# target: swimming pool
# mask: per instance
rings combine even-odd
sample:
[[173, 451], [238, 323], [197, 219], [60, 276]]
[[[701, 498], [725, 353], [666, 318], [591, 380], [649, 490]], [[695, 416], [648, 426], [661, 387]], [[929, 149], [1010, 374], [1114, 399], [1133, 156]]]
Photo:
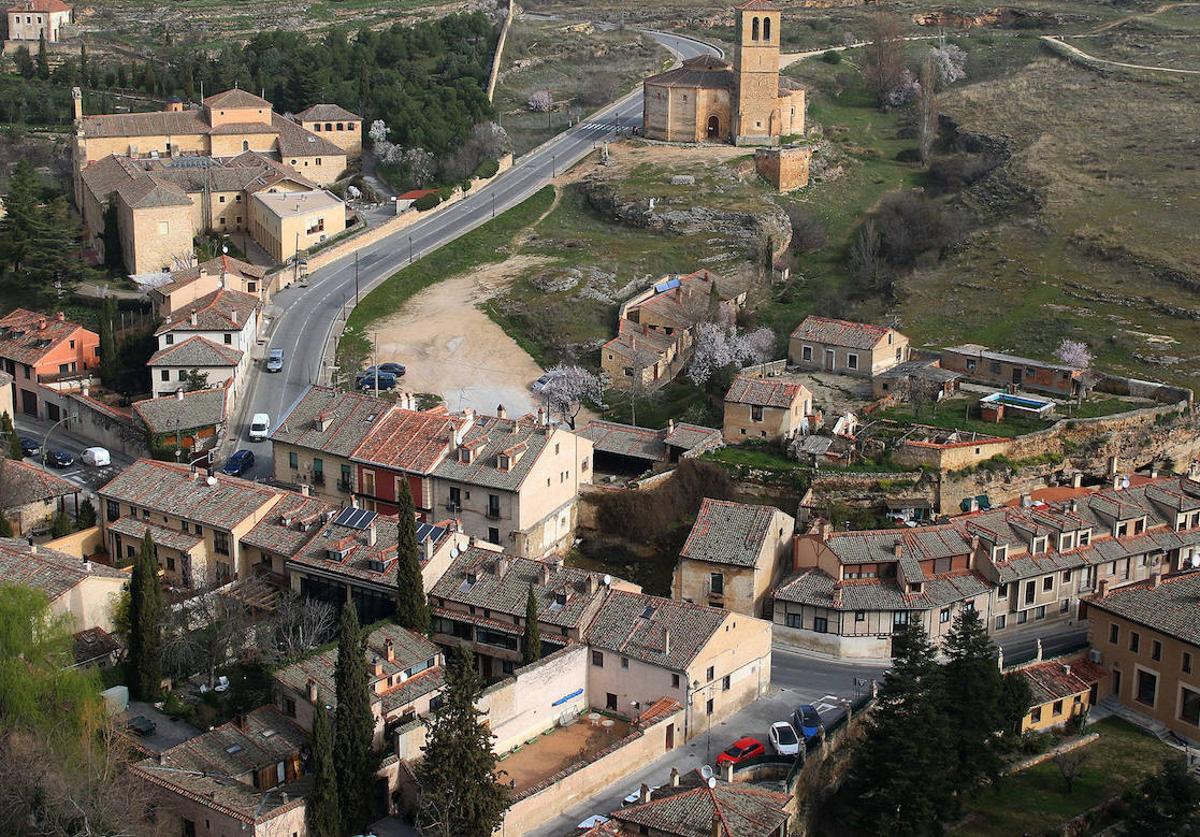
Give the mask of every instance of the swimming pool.
[[1044, 416], [1053, 410], [1055, 406], [1054, 402], [1049, 400], [1027, 395], [1019, 395], [1002, 392], [996, 392], [980, 400], [981, 405], [1000, 405], [1017, 410], [1030, 412], [1040, 416]]

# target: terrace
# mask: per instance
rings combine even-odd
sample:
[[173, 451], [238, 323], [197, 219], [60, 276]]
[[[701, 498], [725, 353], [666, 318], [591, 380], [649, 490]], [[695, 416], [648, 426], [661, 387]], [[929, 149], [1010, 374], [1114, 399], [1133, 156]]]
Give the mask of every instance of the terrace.
[[630, 732], [630, 723], [589, 710], [567, 726], [557, 726], [530, 740], [501, 757], [497, 771], [499, 778], [512, 784], [514, 794], [519, 795], [578, 763], [588, 764], [602, 751], [622, 740]]

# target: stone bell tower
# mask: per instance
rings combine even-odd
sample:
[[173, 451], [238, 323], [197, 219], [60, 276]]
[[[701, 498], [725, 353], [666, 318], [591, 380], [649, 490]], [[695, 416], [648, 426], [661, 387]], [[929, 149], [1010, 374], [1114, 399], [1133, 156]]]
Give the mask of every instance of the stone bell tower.
[[735, 145], [769, 145], [777, 143], [780, 135], [779, 115], [777, 111], [779, 92], [780, 10], [768, 0], [747, 0], [735, 7], [735, 46], [733, 66], [735, 76], [733, 134]]

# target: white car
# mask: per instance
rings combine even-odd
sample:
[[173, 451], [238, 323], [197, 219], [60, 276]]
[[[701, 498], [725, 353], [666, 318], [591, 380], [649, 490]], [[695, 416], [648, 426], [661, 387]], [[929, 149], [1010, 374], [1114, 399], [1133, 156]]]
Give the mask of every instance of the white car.
[[81, 461], [85, 464], [94, 467], [102, 467], [111, 465], [111, 457], [109, 451], [102, 447], [91, 447], [82, 451], [81, 456]]
[[253, 414], [249, 427], [248, 436], [251, 440], [258, 441], [263, 441], [267, 439], [270, 433], [270, 418], [268, 414], [262, 413]]
[[770, 746], [777, 754], [787, 756], [798, 756], [800, 751], [800, 741], [794, 728], [789, 722], [783, 721], [774, 723], [769, 731], [768, 737]]

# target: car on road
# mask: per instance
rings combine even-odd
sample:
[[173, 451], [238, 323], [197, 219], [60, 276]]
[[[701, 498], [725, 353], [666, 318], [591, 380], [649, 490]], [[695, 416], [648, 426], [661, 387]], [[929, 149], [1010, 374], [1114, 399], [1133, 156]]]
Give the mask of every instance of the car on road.
[[34, 457], [41, 454], [41, 444], [29, 437], [20, 437], [22, 452], [25, 457]]
[[283, 349], [277, 348], [272, 348], [269, 352], [265, 366], [266, 372], [278, 372], [283, 369], [284, 357], [284, 353]]
[[734, 742], [731, 746], [718, 755], [716, 761], [719, 766], [727, 763], [735, 765], [752, 758], [764, 755], [766, 750], [762, 742], [752, 737], [743, 737]]
[[70, 467], [75, 463], [75, 459], [69, 452], [58, 449], [51, 449], [45, 453], [45, 461], [47, 465], [59, 469]]
[[153, 720], [142, 715], [138, 715], [129, 719], [127, 723], [127, 729], [136, 734], [143, 737], [153, 734], [156, 730], [156, 722]]
[[240, 476], [254, 466], [255, 462], [255, 457], [252, 451], [245, 449], [239, 449], [232, 454], [221, 468], [220, 472], [229, 476]]
[[268, 414], [262, 413], [255, 413], [252, 418], [249, 426], [248, 437], [254, 441], [263, 441], [267, 439], [270, 433], [270, 418]]
[[381, 371], [365, 375], [360, 375], [357, 380], [359, 388], [365, 391], [377, 388], [381, 390], [390, 390], [395, 388], [397, 384], [397, 379], [395, 375]]
[[91, 447], [82, 451], [80, 458], [82, 462], [86, 465], [94, 467], [103, 467], [111, 465], [111, 457], [110, 453], [106, 448], [100, 447]]
[[788, 721], [782, 721], [772, 724], [768, 734], [768, 741], [771, 747], [777, 754], [787, 756], [795, 756], [799, 754], [800, 748], [800, 742], [794, 727]]
[[816, 738], [821, 732], [823, 728], [823, 723], [817, 710], [813, 705], [806, 704], [797, 707], [792, 716], [792, 725], [797, 732], [803, 735], [806, 741]]

